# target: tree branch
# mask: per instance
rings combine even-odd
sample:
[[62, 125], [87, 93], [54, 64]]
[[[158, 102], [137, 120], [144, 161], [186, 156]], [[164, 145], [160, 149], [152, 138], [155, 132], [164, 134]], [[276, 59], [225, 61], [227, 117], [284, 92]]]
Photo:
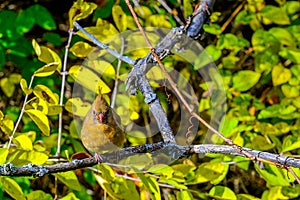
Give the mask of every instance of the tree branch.
[[[205, 144], [199, 145], [181, 146], [176, 144], [159, 142], [159, 143], [150, 144], [146, 144], [138, 146], [124, 148], [116, 152], [103, 154], [101, 155], [104, 163], [109, 161], [110, 163], [114, 160], [118, 160], [125, 159], [130, 156], [139, 154], [140, 153], [152, 153], [158, 150], [165, 149], [164, 153], [168, 154], [168, 156], [172, 156], [173, 158], [177, 159], [193, 155], [194, 154], [199, 154], [204, 155], [208, 153], [218, 153], [236, 156], [241, 156], [245, 157], [244, 153], [241, 153], [237, 148], [227, 145], [219, 145]], [[49, 174], [68, 171], [83, 168], [90, 167], [98, 164], [98, 161], [93, 157], [85, 159], [51, 165], [42, 166], [40, 165], [29, 164], [21, 167], [17, 167], [10, 163], [5, 164], [0, 166], [0, 176], [29, 176], [40, 177]], [[293, 167], [300, 168], [300, 159], [292, 158], [287, 156], [269, 153], [251, 149], [247, 148], [242, 148], [241, 150], [246, 152], [254, 158], [254, 162], [257, 159], [267, 161], [267, 163], [272, 164], [284, 168]]]

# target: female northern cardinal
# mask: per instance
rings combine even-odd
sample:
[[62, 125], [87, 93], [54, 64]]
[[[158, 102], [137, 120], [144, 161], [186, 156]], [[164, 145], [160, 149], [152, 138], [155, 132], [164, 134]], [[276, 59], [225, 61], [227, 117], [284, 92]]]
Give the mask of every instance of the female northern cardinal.
[[120, 117], [115, 113], [102, 96], [101, 91], [100, 91], [94, 102], [83, 123], [83, 126], [81, 132], [81, 138], [84, 146], [90, 151], [97, 154], [103, 153], [105, 151], [112, 151], [117, 150], [123, 144], [125, 139], [125, 135], [121, 128], [120, 121]]

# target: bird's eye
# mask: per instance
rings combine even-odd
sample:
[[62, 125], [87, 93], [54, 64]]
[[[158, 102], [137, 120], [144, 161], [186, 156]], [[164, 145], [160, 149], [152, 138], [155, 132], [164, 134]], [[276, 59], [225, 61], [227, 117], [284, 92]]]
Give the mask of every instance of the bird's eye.
[[96, 119], [99, 123], [104, 123], [105, 121], [105, 114], [102, 112], [101, 112], [97, 114]]

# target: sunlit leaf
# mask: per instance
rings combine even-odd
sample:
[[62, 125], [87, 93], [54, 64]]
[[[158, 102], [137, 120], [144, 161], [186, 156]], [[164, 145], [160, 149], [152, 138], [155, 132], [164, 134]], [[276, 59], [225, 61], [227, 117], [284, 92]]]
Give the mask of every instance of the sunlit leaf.
[[284, 10], [278, 7], [271, 5], [267, 5], [263, 7], [263, 8], [260, 12], [260, 14], [262, 17], [267, 19], [274, 23], [281, 25], [288, 25], [290, 22], [289, 18], [286, 12], [284, 12]]
[[275, 86], [280, 85], [287, 82], [291, 77], [291, 71], [288, 69], [284, 67], [280, 64], [275, 66], [274, 66], [272, 70], [272, 77], [273, 85]]
[[32, 142], [28, 136], [24, 134], [23, 134], [21, 135], [20, 135], [15, 138], [14, 137], [14, 141], [18, 144], [18, 147], [24, 150], [32, 150], [33, 148]]
[[80, 42], [75, 43], [70, 49], [71, 52], [78, 57], [85, 57], [95, 48], [91, 46], [87, 43], [82, 41], [78, 41]]
[[50, 90], [47, 86], [43, 85], [39, 85], [41, 84], [34, 86], [33, 92], [38, 98], [42, 99], [51, 104], [58, 104], [58, 100], [60, 99], [57, 99], [57, 95]]
[[235, 194], [230, 188], [222, 186], [214, 186], [209, 192], [209, 196], [212, 198], [227, 200], [236, 200], [237, 198]]
[[39, 77], [44, 77], [52, 75], [57, 69], [59, 65], [59, 63], [57, 62], [52, 62], [54, 63], [50, 63], [46, 65], [45, 65], [34, 72], [34, 76]]
[[[39, 60], [49, 65], [49, 64], [53, 67], [55, 66], [52, 66], [53, 63], [58, 65], [56, 69], [56, 70], [60, 72], [62, 65], [60, 57], [54, 51], [47, 47], [43, 46], [39, 46], [35, 39], [32, 40], [32, 45], [37, 55]], [[47, 71], [49, 69], [43, 69], [42, 72], [45, 70]], [[44, 75], [43, 72], [42, 75]], [[49, 68], [51, 69], [53, 68]], [[49, 70], [51, 71], [53, 70]]]
[[153, 177], [149, 177], [140, 172], [139, 170], [135, 169], [136, 174], [141, 180], [143, 184], [149, 193], [152, 199], [161, 199], [161, 195], [157, 180]]
[[78, 21], [87, 17], [97, 8], [97, 4], [83, 1], [84, 0], [77, 0], [72, 6], [70, 9], [68, 14], [70, 27], [72, 28], [73, 26], [73, 22]]
[[0, 148], [0, 164], [5, 164], [6, 162], [6, 161], [8, 154], [9, 153], [7, 148]]
[[264, 169], [262, 169], [256, 164], [255, 163], [255, 168], [258, 173], [265, 179], [270, 186], [288, 186], [290, 185], [288, 180], [287, 180], [283, 174], [283, 173], [287, 173], [284, 171], [283, 170], [285, 169], [278, 168], [278, 167], [274, 165], [264, 164]]
[[79, 98], [69, 98], [65, 104], [65, 109], [69, 112], [75, 115], [83, 117], [86, 116], [91, 107], [91, 104], [86, 102], [81, 102], [83, 101]]
[[40, 190], [37, 190], [33, 191], [26, 195], [26, 199], [29, 200], [51, 200], [53, 199], [51, 195], [52, 194], [45, 193], [44, 191]]
[[1, 177], [1, 179], [0, 179], [4, 189], [12, 198], [20, 200], [24, 200], [26, 199], [23, 192], [21, 188], [16, 181], [10, 178], [6, 177]]
[[35, 123], [39, 128], [44, 135], [49, 136], [50, 132], [50, 128], [48, 119], [46, 115], [40, 111], [38, 110], [30, 109], [25, 111], [29, 116]]
[[233, 87], [239, 91], [246, 91], [253, 87], [259, 80], [261, 75], [260, 73], [248, 70], [244, 70], [236, 73], [233, 77]]
[[110, 92], [111, 90], [99, 77], [97, 74], [85, 67], [78, 65], [73, 65], [69, 71], [69, 75], [79, 84], [88, 89], [96, 93], [100, 86], [102, 94], [105, 94]]
[[20, 81], [20, 85], [23, 91], [26, 95], [28, 95], [32, 93], [32, 89], [29, 89], [27, 83], [25, 79], [21, 79]]
[[80, 191], [81, 191], [81, 187], [76, 175], [74, 171], [69, 171], [65, 172], [60, 172], [55, 174], [56, 177], [63, 183], [71, 189], [73, 190]]
[[123, 11], [121, 7], [122, 6], [116, 5], [114, 5], [112, 9], [112, 13], [113, 19], [116, 25], [120, 32], [122, 32], [126, 30], [127, 28], [127, 19], [126, 15]]
[[176, 197], [178, 200], [182, 200], [193, 199], [193, 197], [190, 191], [186, 190], [182, 190], [184, 191], [176, 192]]

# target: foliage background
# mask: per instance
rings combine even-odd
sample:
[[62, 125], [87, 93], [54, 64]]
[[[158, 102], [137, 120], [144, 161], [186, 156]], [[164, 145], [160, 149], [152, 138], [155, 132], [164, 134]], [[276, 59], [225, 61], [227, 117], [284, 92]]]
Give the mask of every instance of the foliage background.
[[[300, 144], [300, 93], [300, 18], [300, 6], [298, 1], [288, 1], [282, 0], [270, 1], [256, 0], [242, 1], [216, 0], [210, 24], [205, 26], [206, 37], [200, 41], [217, 65], [223, 77], [227, 98], [227, 117], [219, 120], [225, 124], [220, 131], [240, 146], [298, 157]], [[264, 169], [244, 158], [221, 155], [208, 155], [203, 158], [194, 155], [189, 158], [180, 160], [172, 165], [161, 168], [157, 166], [150, 169], [144, 175], [132, 173], [132, 177], [139, 177], [143, 183], [134, 182], [121, 177], [117, 177], [110, 167], [104, 165], [97, 167], [105, 173], [96, 176], [89, 170], [79, 170], [37, 178], [15, 177], [0, 177], [0, 199], [34, 199], [38, 198], [47, 199], [57, 198], [68, 199], [98, 199], [106, 191], [110, 197], [117, 198], [139, 197], [144, 199], [165, 197], [181, 199], [195, 198], [206, 199], [212, 198], [231, 199], [296, 199], [300, 194], [300, 187], [294, 184], [294, 178], [285, 171], [275, 166], [264, 164]], [[34, 120], [34, 114], [25, 114], [13, 140], [14, 145], [9, 152], [5, 148], [20, 113], [24, 97], [24, 80], [21, 89], [20, 84], [22, 77], [28, 83], [35, 72], [45, 64], [35, 54], [36, 49], [32, 45], [32, 39], [55, 52], [62, 59], [68, 35], [69, 22], [68, 11], [74, 2], [66, 1], [42, 1], [1, 1], [0, 6], [0, 79], [0, 121], [1, 135], [0, 164], [10, 162], [20, 166], [27, 163], [52, 164], [47, 159], [57, 151], [58, 110], [45, 114], [49, 122], [49, 133]], [[60, 93], [61, 77], [57, 72], [51, 75], [35, 79], [33, 84], [34, 92], [30, 94], [31, 101], [26, 108], [40, 110], [42, 100], [46, 101], [48, 108], [57, 106]], [[116, 31], [125, 29], [114, 19], [112, 9], [114, 5], [119, 5], [127, 17], [127, 29], [136, 28], [124, 2], [108, 1], [95, 1], [98, 7], [90, 17], [79, 22], [84, 26], [92, 26], [99, 17], [114, 25]], [[176, 21], [157, 1], [141, 1], [144, 10], [148, 13], [148, 17], [139, 16], [144, 26], [173, 27], [177, 26]], [[61, 155], [67, 158], [77, 152], [85, 151], [79, 139], [71, 113], [67, 107], [63, 110], [64, 129]], [[202, 78], [195, 75], [195, 69], [175, 59], [173, 67], [189, 78], [190, 82], [197, 90], [198, 97], [203, 97], [208, 88], [204, 87]], [[156, 87], [157, 92], [164, 107], [167, 111], [173, 128], [177, 127], [178, 116], [177, 100], [172, 98], [169, 103], [162, 88]], [[195, 1], [171, 1], [167, 3], [182, 20], [192, 12]], [[132, 113], [137, 113], [131, 118], [142, 124], [147, 122], [141, 116], [148, 112], [147, 106], [132, 106]], [[74, 48], [69, 55], [68, 68], [81, 63], [84, 57]], [[209, 121], [211, 106], [208, 99], [202, 98], [198, 110]], [[74, 79], [70, 75], [67, 80], [67, 89], [64, 102], [67, 106], [71, 95]], [[128, 146], [161, 140], [157, 137], [141, 141], [128, 138]], [[206, 130], [201, 125], [194, 143], [198, 144], [204, 141]], [[51, 92], [47, 92], [47, 98], [40, 96], [38, 85], [47, 86]], [[70, 47], [80, 41], [86, 41], [78, 36], [74, 36]], [[113, 87], [114, 79], [109, 77], [104, 79], [109, 87]], [[132, 101], [138, 105], [143, 105], [141, 95]], [[121, 69], [121, 76], [131, 69], [124, 64]], [[173, 185], [171, 189], [158, 186], [158, 182]], [[213, 137], [212, 142], [221, 144], [221, 141]], [[149, 174], [158, 174], [158, 178]], [[299, 175], [299, 169], [294, 170]]]

